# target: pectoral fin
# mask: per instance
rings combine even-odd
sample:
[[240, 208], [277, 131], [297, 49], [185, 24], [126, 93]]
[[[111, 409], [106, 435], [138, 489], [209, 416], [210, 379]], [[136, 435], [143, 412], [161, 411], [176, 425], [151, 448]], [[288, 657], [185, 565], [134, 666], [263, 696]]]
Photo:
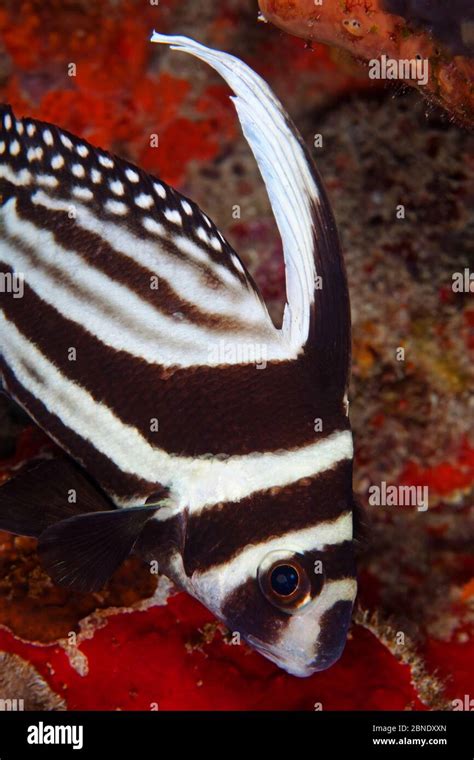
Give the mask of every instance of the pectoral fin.
[[30, 463], [21, 469], [17, 475], [0, 488], [0, 529], [16, 534], [39, 538], [38, 549], [42, 565], [56, 583], [86, 592], [99, 590], [129, 554], [141, 532], [144, 525], [157, 511], [157, 505], [123, 509], [116, 509], [108, 498], [72, 460], [63, 458]]
[[51, 526], [40, 535], [38, 547], [40, 558], [44, 568], [56, 583], [84, 592], [98, 591], [131, 552], [145, 524], [157, 512], [157, 506], [111, 510], [79, 515], [64, 520]]
[[32, 462], [25, 466], [10, 480], [0, 487], [0, 529], [14, 534], [37, 537], [52, 524], [78, 514], [109, 510], [113, 504], [71, 459], [57, 458]]

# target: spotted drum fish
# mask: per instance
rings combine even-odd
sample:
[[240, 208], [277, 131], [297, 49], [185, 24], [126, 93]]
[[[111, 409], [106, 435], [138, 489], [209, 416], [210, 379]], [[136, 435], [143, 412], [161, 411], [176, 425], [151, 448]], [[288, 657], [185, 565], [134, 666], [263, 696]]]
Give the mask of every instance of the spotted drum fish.
[[189, 53], [211, 65], [229, 84], [241, 126], [264, 178], [283, 243], [287, 300], [281, 329], [276, 329], [249, 271], [213, 223], [191, 200], [141, 169], [53, 125], [29, 118], [17, 119], [7, 105], [0, 115], [0, 278], [3, 284], [21, 283], [21, 291], [2, 287], [0, 346], [2, 387], [63, 450], [64, 456], [30, 463], [0, 489], [0, 529], [37, 538], [41, 561], [54, 581], [84, 592], [99, 589], [131, 552], [158, 564], [160, 571], [198, 600], [255, 649], [293, 675], [306, 676], [331, 665], [343, 651], [356, 590], [353, 550], [352, 438], [346, 409], [350, 358], [350, 312], [345, 273], [334, 220], [325, 192], [301, 136], [265, 82], [240, 60], [184, 37], [153, 34], [152, 41]]

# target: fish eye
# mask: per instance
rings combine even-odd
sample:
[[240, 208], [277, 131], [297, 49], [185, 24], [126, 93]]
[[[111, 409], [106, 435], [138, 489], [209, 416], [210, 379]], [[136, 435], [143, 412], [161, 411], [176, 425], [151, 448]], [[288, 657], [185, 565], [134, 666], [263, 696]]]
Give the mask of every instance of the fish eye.
[[258, 572], [258, 578], [261, 590], [265, 596], [273, 605], [290, 614], [308, 603], [311, 599], [312, 584], [309, 576], [298, 554], [294, 552], [281, 552], [275, 551], [268, 554], [261, 563]]
[[270, 576], [270, 581], [271, 587], [275, 594], [282, 596], [288, 596], [296, 591], [300, 582], [300, 578], [297, 568], [292, 565], [286, 564], [277, 564], [272, 570]]

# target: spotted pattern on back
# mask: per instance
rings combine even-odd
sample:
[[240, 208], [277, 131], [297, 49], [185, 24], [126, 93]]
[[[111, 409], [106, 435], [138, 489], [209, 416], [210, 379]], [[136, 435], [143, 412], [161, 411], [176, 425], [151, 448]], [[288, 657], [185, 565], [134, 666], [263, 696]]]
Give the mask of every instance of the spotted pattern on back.
[[[32, 195], [37, 188], [45, 189], [51, 197], [71, 201], [71, 213], [76, 202], [91, 208], [100, 219], [126, 225], [139, 237], [152, 240], [167, 237], [166, 246], [172, 245], [173, 236], [184, 235], [203, 254], [200, 265], [207, 259], [211, 270], [219, 275], [225, 270], [239, 283], [251, 289], [259, 296], [258, 290], [238, 256], [214, 224], [193, 201], [185, 197], [164, 182], [128, 162], [90, 144], [54, 125], [28, 118], [16, 119], [10, 106], [1, 106], [0, 111], [0, 177]], [[3, 202], [8, 198], [8, 190], [3, 190]], [[182, 256], [184, 251], [176, 249], [177, 253]]]

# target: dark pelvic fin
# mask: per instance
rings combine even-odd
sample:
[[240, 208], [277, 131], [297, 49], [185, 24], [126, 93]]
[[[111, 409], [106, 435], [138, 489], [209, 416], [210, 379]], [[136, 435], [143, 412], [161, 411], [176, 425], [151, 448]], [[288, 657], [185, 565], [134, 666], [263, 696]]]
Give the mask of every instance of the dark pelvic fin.
[[52, 525], [40, 536], [38, 548], [42, 565], [54, 581], [59, 585], [67, 586], [78, 591], [87, 592], [98, 591], [127, 557], [131, 551], [146, 522], [157, 512], [157, 506], [118, 509], [74, 516]]
[[61, 458], [35, 461], [26, 465], [10, 480], [0, 487], [0, 529], [14, 534], [37, 537], [52, 524], [75, 515], [112, 509], [112, 503], [71, 459]]

